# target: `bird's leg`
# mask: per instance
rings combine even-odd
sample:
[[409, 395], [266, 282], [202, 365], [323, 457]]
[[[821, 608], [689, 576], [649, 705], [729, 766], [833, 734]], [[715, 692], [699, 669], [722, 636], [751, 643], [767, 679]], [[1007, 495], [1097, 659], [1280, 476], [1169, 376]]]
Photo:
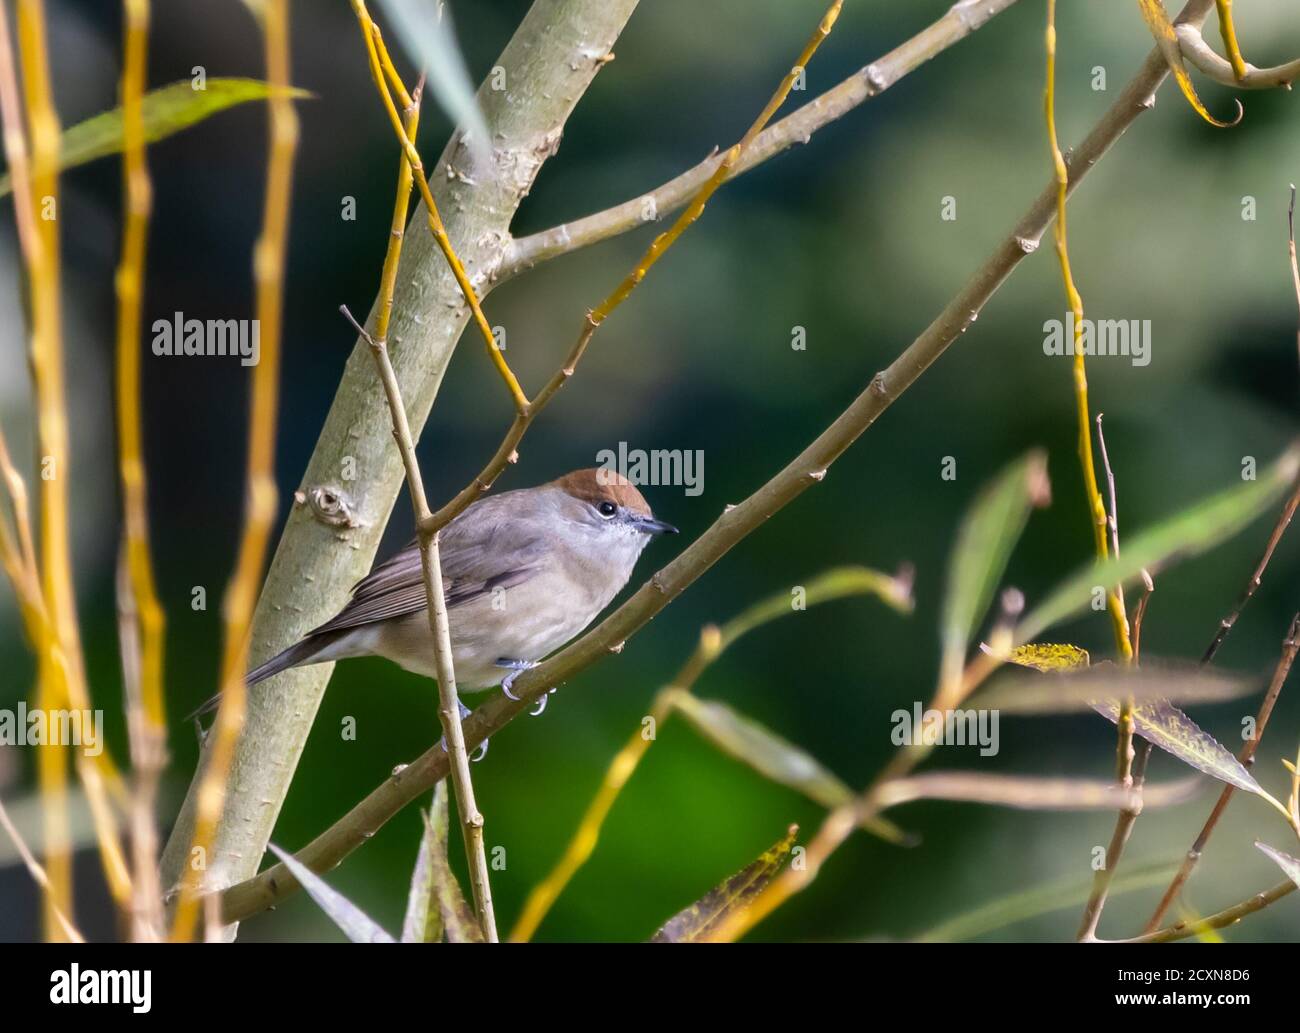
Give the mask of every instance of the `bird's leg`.
[[[470, 758], [471, 762], [477, 762], [482, 760], [486, 756], [489, 745], [489, 740], [485, 739], [482, 743], [477, 753]], [[462, 721], [472, 713], [472, 710], [463, 703], [458, 700], [458, 704], [460, 715]], [[445, 753], [447, 751], [447, 745], [445, 733], [440, 740], [440, 744]]]
[[539, 662], [521, 660], [502, 657], [497, 660], [495, 665], [510, 671], [501, 682], [501, 687], [506, 696], [512, 700], [518, 701], [519, 697], [515, 696], [511, 690], [515, 679], [523, 672], [537, 666]]

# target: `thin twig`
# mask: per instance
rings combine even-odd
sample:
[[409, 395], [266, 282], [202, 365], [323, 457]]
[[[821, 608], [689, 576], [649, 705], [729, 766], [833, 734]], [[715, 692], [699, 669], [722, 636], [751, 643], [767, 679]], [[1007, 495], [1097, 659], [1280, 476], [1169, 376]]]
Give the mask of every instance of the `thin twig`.
[[[15, 205], [27, 207], [35, 226], [27, 271], [31, 292], [31, 360], [37, 412], [37, 448], [44, 467], [39, 490], [40, 566], [46, 613], [45, 638], [39, 647], [37, 706], [48, 713], [67, 707], [84, 712], [91, 711], [80, 644], [69, 538], [70, 449], [63, 364], [58, 204], [59, 124], [51, 87], [43, 0], [19, 0], [17, 23], [32, 161], [28, 197], [15, 196]], [[70, 858], [66, 809], [67, 773], [65, 746], [46, 745], [38, 751], [38, 773], [46, 814], [45, 844], [50, 890], [47, 904], [73, 915]], [[74, 761], [86, 790], [105, 876], [114, 901], [123, 908], [130, 903], [131, 883], [114, 815], [107, 800], [104, 778], [117, 775], [107, 749], [92, 759], [79, 752]], [[21, 149], [11, 142], [21, 125], [6, 125], [6, 145], [11, 154]], [[62, 933], [47, 905], [46, 933]], [[5, 63], [12, 67], [5, 30]]]
[[[1097, 483], [1092, 450], [1092, 435], [1083, 340], [1083, 302], [1072, 275], [1067, 244], [1067, 202], [1069, 187], [1069, 172], [1058, 142], [1055, 119], [1055, 73], [1056, 53], [1055, 0], [1047, 0], [1048, 19], [1046, 31], [1046, 83], [1044, 101], [1048, 140], [1057, 184], [1057, 206], [1054, 239], [1066, 295], [1073, 317], [1073, 374], [1076, 406], [1078, 450], [1097, 558], [1104, 561], [1108, 555], [1106, 511]], [[1115, 588], [1109, 587], [1106, 598], [1121, 661], [1131, 661], [1132, 650], [1123, 602]], [[1131, 712], [1122, 707], [1119, 723], [1121, 736], [1126, 726], [1131, 726]]]
[[644, 727], [639, 727], [611, 762], [597, 791], [560, 859], [546, 877], [532, 889], [509, 937], [511, 942], [526, 942], [530, 940], [555, 902], [576, 873], [587, 861], [594, 850], [604, 823], [618, 796], [671, 715], [673, 692], [689, 692], [702, 673], [720, 653], [723, 645], [723, 634], [717, 626], [709, 625], [702, 630], [698, 646], [673, 680], [656, 694], [645, 720], [649, 720], [654, 731], [647, 737]]
[[487, 491], [507, 466], [517, 460], [517, 447], [534, 420], [571, 378], [598, 328], [620, 304], [624, 302], [674, 243], [700, 216], [712, 195], [733, 172], [738, 163], [785, 100], [794, 84], [822, 42], [830, 34], [844, 0], [833, 0], [793, 66], [743, 137], [727, 151], [670, 228], [654, 240], [633, 269], [598, 306], [587, 313], [577, 338], [566, 359], [528, 406], [518, 413], [489, 462], [471, 482], [431, 516], [422, 529], [438, 531]]
[[[450, 772], [462, 828], [476, 910], [486, 942], [498, 942], [484, 840], [484, 818], [476, 803], [461, 718], [452, 657], [452, 651], [442, 575], [438, 532], [420, 532], [419, 543], [427, 612], [433, 643], [439, 693], [439, 716], [450, 761]], [[391, 413], [394, 435], [404, 465], [417, 528], [429, 515], [429, 509], [398, 382], [383, 339], [372, 336], [353, 318], [345, 306], [340, 309], [359, 334], [370, 344]], [[390, 238], [390, 249], [400, 248], [400, 237]]]
[[[31, 877], [46, 894], [48, 899], [51, 892], [50, 882], [46, 872], [33, 855], [8, 814], [1, 800], [0, 802], [0, 823], [13, 843]], [[72, 924], [64, 912], [52, 902], [53, 914], [68, 942], [85, 943], [84, 938]]]
[[[1300, 613], [1296, 613], [1282, 642], [1282, 652], [1256, 716], [1252, 735], [1248, 738], [1238, 756], [1238, 760], [1248, 768], [1253, 764], [1254, 756], [1282, 688], [1300, 649]], [[1225, 785], [1207, 819], [1144, 929], [1144, 933], [1154, 932], [1192, 874], [1235, 791], [1235, 786]]]
[[[917, 68], [965, 38], [1012, 5], [1016, 0], [960, 0], [930, 26], [762, 132], [731, 169], [729, 178], [740, 175], [796, 145], [806, 143], [813, 133], [888, 89]], [[533, 266], [636, 229], [663, 218], [689, 203], [723, 160], [723, 155], [716, 154], [653, 190], [608, 209], [511, 241], [492, 277], [498, 284]]]
[[1241, 53], [1232, 17], [1232, 6], [1233, 0], [1216, 0], [1216, 3], [1220, 32], [1235, 78], [1239, 82], [1245, 79], [1247, 75], [1247, 66]]
[[1193, 922], [1179, 922], [1169, 927], [1124, 940], [1101, 942], [1136, 943], [1156, 943], [1171, 942], [1191, 937], [1205, 931], [1221, 929], [1234, 925], [1244, 917], [1266, 907], [1297, 889], [1297, 883], [1287, 880], [1217, 913]]
[[269, 103], [267, 179], [262, 228], [253, 252], [257, 316], [260, 332], [260, 357], [253, 376], [244, 529], [234, 572], [223, 604], [224, 636], [221, 670], [221, 701], [210, 735], [200, 787], [191, 849], [171, 930], [175, 939], [192, 938], [204, 875], [216, 870], [218, 859], [210, 857], [237, 742], [245, 718], [248, 633], [276, 507], [274, 459], [283, 303], [283, 286], [293, 164], [298, 137], [298, 120], [290, 95], [289, 0], [265, 0], [262, 15], [268, 81], [273, 86]]
[[[1083, 338], [1084, 305], [1072, 275], [1067, 242], [1067, 217], [1068, 169], [1058, 143], [1055, 116], [1055, 75], [1056, 53], [1055, 0], [1048, 0], [1046, 35], [1046, 83], [1044, 101], [1049, 144], [1058, 187], [1055, 244], [1067, 298], [1073, 317], [1073, 372], [1078, 430], [1078, 450], [1098, 561], [1105, 561], [1109, 554], [1107, 525], [1118, 556], [1118, 526], [1114, 508], [1114, 481], [1106, 459], [1113, 511], [1108, 517], [1097, 482], [1092, 449], [1092, 433]], [[1078, 937], [1081, 941], [1092, 937], [1103, 910], [1112, 876], [1141, 807], [1140, 791], [1131, 798], [1136, 801], [1119, 813], [1104, 868], [1096, 873]], [[1117, 720], [1116, 783], [1125, 788], [1141, 785], [1142, 773], [1137, 769], [1133, 738], [1133, 701], [1125, 698], [1120, 707]], [[1119, 586], [1107, 586], [1106, 599], [1121, 663], [1132, 663], [1133, 650], [1123, 596]], [[1149, 750], [1140, 752], [1143, 771]]]
[[[1296, 185], [1290, 184], [1290, 199], [1288, 207], [1288, 253], [1298, 307], [1300, 307], [1300, 266], [1297, 262], [1297, 252], [1295, 238], [1295, 224]], [[1297, 346], [1298, 356], [1300, 356], [1300, 326], [1297, 330]]]
[[[411, 167], [424, 204], [429, 229], [445, 258], [473, 315], [473, 320], [483, 338], [490, 359], [509, 390], [517, 413], [527, 413], [530, 404], [495, 339], [467, 273], [451, 243], [435, 201], [432, 195], [422, 163], [412, 137], [406, 132], [390, 91], [387, 71], [393, 68], [382, 39], [362, 0], [350, 0], [365, 39], [372, 75], [404, 154]], [[391, 78], [398, 78], [393, 70]], [[405, 96], [408, 107], [410, 98]]]
[[1264, 551], [1231, 612], [1221, 620], [1215, 635], [1202, 657], [1201, 664], [1208, 664], [1214, 660], [1221, 645], [1262, 582], [1263, 575], [1281, 539], [1287, 530], [1300, 503], [1300, 486], [1299, 484], [1286, 501], [1266, 544]]
[[1181, 51], [1188, 63], [1216, 82], [1238, 89], [1261, 90], [1266, 89], [1289, 88], [1293, 81], [1300, 77], [1300, 59], [1294, 60], [1283, 65], [1266, 68], [1258, 68], [1248, 63], [1244, 64], [1244, 74], [1239, 78], [1234, 71], [1232, 64], [1216, 53], [1204, 39], [1199, 28], [1188, 25], [1176, 25], [1175, 30]]
[[[518, 701], [497, 696], [480, 706], [464, 723], [467, 744], [474, 747], [529, 708], [542, 694], [623, 647], [628, 640], [740, 541], [808, 489], [823, 482], [831, 465], [963, 334], [1006, 278], [1036, 246], [1051, 223], [1057, 202], [1054, 179], [934, 321], [885, 369], [876, 374], [856, 399], [799, 455], [742, 502], [727, 509], [708, 530], [601, 623], [536, 668], [521, 675], [513, 686]], [[314, 871], [327, 871], [368, 839], [393, 816], [447, 774], [447, 755], [437, 746], [388, 779], [295, 855]], [[1070, 186], [1081, 182], [1143, 111], [1149, 110], [1153, 93], [1169, 73], [1162, 54], [1155, 50], [1074, 152]], [[223, 892], [224, 920], [237, 921], [271, 907], [299, 888], [282, 864], [276, 865]], [[1203, 20], [1214, 0], [1190, 0], [1182, 17]], [[792, 894], [809, 882], [802, 870], [778, 892]]]
[[1126, 759], [1124, 776], [1118, 784], [1132, 786], [1130, 804], [1120, 810], [1104, 860], [1104, 867], [1094, 874], [1094, 884], [1084, 911], [1076, 938], [1080, 942], [1095, 942], [1097, 930], [1117, 868], [1135, 823], [1142, 810], [1142, 788], [1152, 748], [1149, 742], [1141, 739], [1134, 748], [1130, 737]]
[[158, 782], [166, 761], [166, 727], [162, 685], [165, 616], [155, 588], [149, 542], [145, 464], [142, 445], [141, 360], [140, 324], [147, 235], [152, 190], [146, 161], [142, 102], [146, 80], [150, 0], [124, 0], [125, 55], [121, 85], [123, 121], [124, 227], [121, 256], [115, 280], [117, 295], [117, 406], [120, 472], [123, 500], [123, 566], [127, 576], [120, 588], [121, 610], [128, 623], [123, 629], [124, 692], [135, 782], [130, 817], [134, 891], [132, 910], [134, 939], [157, 938], [163, 928], [161, 892], [157, 871], [157, 835], [154, 813]]

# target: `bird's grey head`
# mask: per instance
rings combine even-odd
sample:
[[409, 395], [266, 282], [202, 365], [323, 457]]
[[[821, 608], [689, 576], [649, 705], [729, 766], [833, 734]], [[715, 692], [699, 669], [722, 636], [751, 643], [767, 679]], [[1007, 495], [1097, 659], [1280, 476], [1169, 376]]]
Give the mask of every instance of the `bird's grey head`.
[[568, 474], [549, 484], [557, 490], [554, 497], [558, 515], [583, 544], [592, 548], [627, 555], [630, 566], [652, 537], [665, 533], [678, 533], [676, 528], [654, 517], [646, 500], [631, 482], [613, 471], [602, 469], [582, 469]]

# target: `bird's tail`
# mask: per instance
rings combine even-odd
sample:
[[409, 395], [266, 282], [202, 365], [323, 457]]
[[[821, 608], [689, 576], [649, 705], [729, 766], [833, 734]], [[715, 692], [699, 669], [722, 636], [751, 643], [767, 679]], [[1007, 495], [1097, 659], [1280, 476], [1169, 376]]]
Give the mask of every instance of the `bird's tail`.
[[[309, 663], [323, 651], [343, 636], [343, 631], [311, 635], [281, 652], [248, 673], [245, 682], [249, 688], [287, 669]], [[197, 709], [187, 716], [187, 721], [201, 717], [216, 710], [222, 700], [219, 692], [206, 701]]]

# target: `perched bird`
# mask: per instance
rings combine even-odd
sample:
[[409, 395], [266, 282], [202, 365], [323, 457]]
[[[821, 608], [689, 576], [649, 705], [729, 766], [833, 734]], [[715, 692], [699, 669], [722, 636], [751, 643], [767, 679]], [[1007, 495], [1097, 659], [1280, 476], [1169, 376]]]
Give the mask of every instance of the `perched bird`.
[[[508, 695], [515, 675], [533, 666], [583, 631], [627, 583], [638, 557], [653, 536], [678, 530], [654, 517], [643, 495], [631, 482], [610, 470], [584, 468], [537, 487], [511, 491], [479, 500], [453, 519], [440, 533], [440, 553], [457, 689], [477, 692], [501, 684]], [[289, 668], [362, 656], [382, 656], [415, 673], [437, 678], [418, 544], [413, 542], [358, 582], [348, 603], [336, 616], [246, 675], [249, 687]], [[202, 714], [217, 708], [217, 696], [195, 713]]]

